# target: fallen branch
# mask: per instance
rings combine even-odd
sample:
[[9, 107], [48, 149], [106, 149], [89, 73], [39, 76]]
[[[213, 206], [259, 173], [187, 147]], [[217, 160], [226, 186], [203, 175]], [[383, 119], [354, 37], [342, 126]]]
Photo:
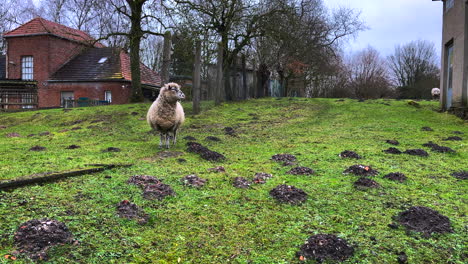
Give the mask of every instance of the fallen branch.
[[123, 167], [128, 167], [133, 166], [128, 164], [121, 165], [117, 164], [88, 164], [97, 167], [84, 169], [75, 170], [60, 172], [49, 172], [29, 175], [27, 176], [23, 176], [13, 179], [0, 181], [0, 190], [18, 187], [31, 184], [48, 182], [64, 178], [83, 175], [96, 173], [100, 172], [114, 168]]

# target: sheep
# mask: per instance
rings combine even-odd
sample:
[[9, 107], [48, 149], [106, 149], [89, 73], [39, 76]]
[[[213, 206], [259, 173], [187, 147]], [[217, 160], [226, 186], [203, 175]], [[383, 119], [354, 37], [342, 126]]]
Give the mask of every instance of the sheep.
[[159, 148], [163, 148], [163, 141], [165, 141], [166, 147], [168, 149], [170, 144], [170, 140], [172, 136], [174, 146], [176, 143], [178, 130], [185, 120], [185, 116], [183, 108], [179, 101], [185, 98], [184, 94], [181, 90], [179, 84], [170, 82], [164, 85], [160, 90], [159, 96], [158, 96], [149, 109], [147, 115], [147, 121], [148, 123], [154, 131], [159, 132], [160, 136]]
[[440, 96], [440, 89], [438, 88], [433, 88], [431, 91], [432, 98], [436, 100], [438, 100]]

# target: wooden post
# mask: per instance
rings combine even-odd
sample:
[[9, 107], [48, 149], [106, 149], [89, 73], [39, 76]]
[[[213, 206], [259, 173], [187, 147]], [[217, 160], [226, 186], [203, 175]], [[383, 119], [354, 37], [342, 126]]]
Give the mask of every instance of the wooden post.
[[197, 39], [195, 47], [195, 58], [194, 67], [192, 91], [193, 101], [193, 114], [198, 114], [200, 111], [200, 101], [201, 79], [201, 41]]
[[169, 82], [169, 72], [171, 57], [171, 35], [170, 31], [166, 31], [164, 35], [163, 54], [163, 58], [161, 72], [161, 85], [163, 85]]
[[214, 90], [215, 88], [215, 105], [217, 106], [221, 104], [223, 93], [224, 88], [223, 85], [223, 46], [221, 42], [218, 45], [217, 63], [216, 68], [216, 84]]
[[247, 78], [246, 63], [246, 58], [245, 54], [242, 54], [242, 80], [241, 95], [241, 99], [243, 99], [244, 100], [249, 98], [249, 94], [247, 82]]

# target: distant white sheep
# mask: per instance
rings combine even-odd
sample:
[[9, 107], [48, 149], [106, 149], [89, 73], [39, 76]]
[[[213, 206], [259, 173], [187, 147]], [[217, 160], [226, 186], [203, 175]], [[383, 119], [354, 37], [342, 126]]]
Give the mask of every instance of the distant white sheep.
[[147, 122], [152, 128], [152, 129], [160, 133], [160, 142], [159, 146], [162, 147], [164, 141], [167, 149], [169, 147], [171, 137], [175, 146], [177, 135], [178, 130], [185, 120], [185, 114], [182, 105], [178, 102], [186, 97], [177, 83], [168, 83], [160, 89], [159, 96], [153, 103], [149, 109], [147, 115]]
[[431, 91], [432, 98], [435, 99], [439, 99], [440, 97], [440, 89], [438, 88], [433, 88]]

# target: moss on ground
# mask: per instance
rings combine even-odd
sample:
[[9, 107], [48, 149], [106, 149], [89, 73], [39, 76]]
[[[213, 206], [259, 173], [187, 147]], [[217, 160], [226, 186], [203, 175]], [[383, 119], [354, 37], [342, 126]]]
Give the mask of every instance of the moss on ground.
[[[466, 259], [466, 244], [467, 182], [449, 175], [453, 172], [467, 169], [468, 151], [468, 128], [466, 123], [451, 115], [436, 112], [436, 102], [420, 102], [421, 108], [410, 107], [406, 101], [384, 100], [370, 100], [363, 102], [352, 100], [282, 98], [243, 101], [210, 108], [196, 116], [191, 116], [189, 103], [185, 105], [188, 116], [177, 145], [170, 150], [183, 155], [158, 155], [159, 138], [151, 133], [144, 117], [150, 104], [138, 104], [74, 109], [66, 112], [60, 109], [0, 114], [0, 143], [0, 179], [10, 179], [29, 174], [85, 168], [94, 163], [135, 164], [128, 168], [115, 168], [101, 173], [75, 177], [40, 185], [33, 185], [0, 192], [0, 255], [10, 254], [14, 251], [13, 234], [21, 223], [36, 218], [52, 218], [66, 223], [80, 245], [64, 245], [49, 250], [51, 263], [299, 263], [295, 254], [308, 237], [315, 234], [329, 233], [344, 238], [355, 247], [355, 255], [344, 263], [396, 263], [399, 253], [405, 251], [409, 263], [463, 263]], [[395, 222], [393, 217], [412, 206], [424, 206], [437, 210], [451, 220], [454, 232], [426, 237], [418, 233], [407, 233], [402, 226], [392, 230], [388, 225]], [[172, 186], [176, 194], [160, 201], [143, 199], [141, 188], [125, 183], [129, 177], [136, 174], [152, 175]], [[354, 164], [367, 164], [381, 173], [373, 178], [381, 187], [374, 189], [357, 189], [352, 185], [360, 176], [342, 175], [343, 170]], [[269, 195], [269, 191], [280, 184], [294, 185], [309, 194], [307, 201], [299, 205], [280, 204]], [[122, 199], [134, 202], [150, 216], [149, 222], [141, 226], [135, 221], [117, 217], [116, 206]], [[203, 145], [226, 156], [226, 161], [211, 162], [201, 159], [199, 155], [187, 152], [185, 136], [193, 136]], [[311, 168], [316, 172], [311, 176], [285, 174], [292, 168], [270, 160], [273, 154], [286, 153], [296, 155], [298, 165]], [[274, 175], [263, 184], [253, 184], [248, 190], [232, 187], [232, 179], [239, 176], [252, 180], [257, 171]], [[382, 150], [395, 146], [385, 143], [389, 139], [399, 140], [399, 150], [419, 148], [427, 150], [430, 157], [386, 154]], [[194, 188], [183, 185], [180, 178], [193, 173], [208, 180], [202, 188]], [[421, 145], [429, 141], [452, 148], [457, 153], [437, 153]], [[402, 172], [409, 178], [403, 183], [383, 179], [390, 172]], [[337, 155], [344, 150], [356, 151], [363, 159], [342, 159]], [[452, 131], [462, 131], [462, 141], [442, 141], [454, 135]], [[209, 172], [214, 166], [225, 166], [226, 173]], [[225, 135], [224, 127], [233, 127], [236, 136]], [[120, 148], [121, 152], [102, 152], [109, 147]], [[29, 259], [19, 256], [17, 263], [29, 263]], [[204, 139], [214, 135], [222, 140], [217, 142]], [[29, 151], [34, 146], [47, 147], [42, 151]], [[22, 137], [6, 137], [10, 133], [19, 133]], [[433, 131], [420, 130], [426, 126], [431, 127]], [[65, 149], [73, 144], [81, 148]], [[52, 135], [38, 135], [47, 131]]]

